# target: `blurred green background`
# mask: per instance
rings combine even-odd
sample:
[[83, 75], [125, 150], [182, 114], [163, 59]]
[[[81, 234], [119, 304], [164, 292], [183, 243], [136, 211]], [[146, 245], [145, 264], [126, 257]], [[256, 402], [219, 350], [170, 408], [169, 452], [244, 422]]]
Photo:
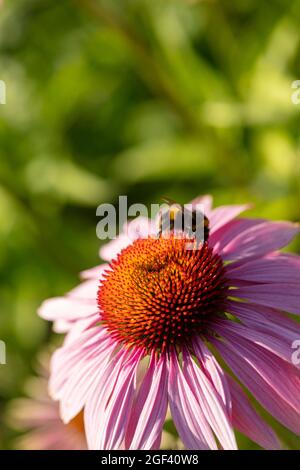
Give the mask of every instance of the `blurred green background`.
[[[50, 326], [36, 316], [36, 310], [43, 299], [62, 294], [78, 283], [78, 271], [98, 264], [99, 241], [96, 237], [96, 207], [103, 202], [117, 203], [119, 194], [127, 194], [130, 202], [159, 203], [163, 194], [185, 203], [200, 193], [212, 193], [217, 204], [255, 202], [253, 215], [281, 219], [300, 220], [300, 106], [292, 103], [292, 82], [300, 78], [300, 1], [220, 0], [8, 0], [0, 3], [0, 77], [7, 85], [7, 105], [0, 105], [0, 306], [0, 338], [7, 344], [7, 365], [0, 365], [0, 448], [12, 448], [15, 434], [3, 421], [9, 399], [22, 395], [25, 381], [32, 372], [37, 353], [51, 341]], [[276, 425], [285, 446], [300, 449], [300, 439]], [[241, 437], [241, 448], [255, 448], [254, 444]], [[291, 248], [299, 252], [297, 241]]]

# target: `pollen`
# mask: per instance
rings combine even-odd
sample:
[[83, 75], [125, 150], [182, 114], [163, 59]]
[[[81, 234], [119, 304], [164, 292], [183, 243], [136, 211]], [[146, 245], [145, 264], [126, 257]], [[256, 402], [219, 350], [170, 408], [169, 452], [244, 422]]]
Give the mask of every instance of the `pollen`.
[[112, 263], [98, 292], [98, 302], [103, 324], [115, 339], [130, 346], [139, 346], [148, 351], [154, 350], [163, 351], [175, 345], [189, 344], [193, 336], [203, 333], [208, 319], [224, 310], [227, 294], [227, 289], [224, 266], [220, 257], [212, 251], [207, 242], [199, 246], [185, 238], [155, 238], [139, 239], [122, 251]]

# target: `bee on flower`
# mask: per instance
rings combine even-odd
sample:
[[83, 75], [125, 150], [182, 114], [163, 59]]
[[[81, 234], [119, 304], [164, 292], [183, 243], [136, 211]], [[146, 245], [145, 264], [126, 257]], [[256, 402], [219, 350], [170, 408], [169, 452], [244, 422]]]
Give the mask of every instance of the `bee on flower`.
[[237, 217], [250, 206], [243, 205], [212, 207], [212, 198], [205, 196], [194, 201], [203, 205], [205, 210], [206, 236], [196, 250], [186, 249], [188, 236], [183, 232], [179, 238], [171, 233], [169, 237], [150, 235], [148, 220], [138, 219], [131, 223], [137, 232], [134, 241], [124, 234], [101, 249], [100, 254], [105, 263], [82, 273], [84, 282], [65, 296], [45, 301], [39, 311], [41, 317], [54, 322], [54, 331], [66, 333], [64, 344], [54, 353], [51, 366], [50, 393], [60, 404], [61, 418], [68, 424], [82, 411], [89, 449], [159, 449], [166, 416], [169, 412], [186, 449], [237, 449], [235, 428], [266, 449], [276, 449], [280, 447], [277, 437], [250, 402], [241, 385], [277, 420], [296, 434], [300, 434], [300, 371], [291, 361], [293, 342], [300, 337], [300, 326], [286, 314], [300, 315], [300, 256], [280, 252], [299, 232], [299, 224]]

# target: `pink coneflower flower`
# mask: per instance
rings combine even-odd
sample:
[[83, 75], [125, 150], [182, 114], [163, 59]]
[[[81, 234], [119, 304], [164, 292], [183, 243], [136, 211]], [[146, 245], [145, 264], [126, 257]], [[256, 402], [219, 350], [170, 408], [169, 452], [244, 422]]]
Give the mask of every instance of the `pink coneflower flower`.
[[87, 449], [82, 412], [75, 416], [68, 424], [64, 424], [60, 417], [59, 408], [58, 404], [49, 397], [48, 390], [48, 368], [43, 357], [41, 363], [41, 376], [32, 377], [26, 384], [26, 397], [14, 399], [10, 404], [8, 414], [8, 421], [11, 427], [23, 433], [20, 437], [16, 439], [14, 447], [19, 450], [83, 450]]
[[82, 273], [86, 281], [64, 297], [46, 301], [40, 309], [41, 316], [55, 322], [56, 331], [69, 331], [62, 347], [53, 356], [50, 388], [52, 396], [60, 402], [62, 419], [67, 423], [83, 409], [88, 444], [91, 449], [158, 449], [168, 407], [180, 437], [187, 449], [233, 449], [237, 447], [234, 432], [234, 427], [266, 449], [279, 448], [276, 436], [250, 403], [238, 380], [272, 416], [294, 432], [300, 435], [300, 370], [292, 364], [292, 343], [300, 337], [300, 326], [284, 313], [300, 314], [300, 257], [278, 252], [299, 232], [299, 226], [288, 222], [272, 222], [260, 219], [236, 218], [248, 206], [226, 206], [212, 209], [209, 196], [196, 201], [204, 204], [211, 228], [209, 240], [197, 250], [186, 250], [186, 238], [143, 238], [143, 231], [148, 227], [149, 221], [138, 220], [132, 223], [137, 238], [133, 241], [124, 235], [102, 248], [101, 255], [108, 263]]

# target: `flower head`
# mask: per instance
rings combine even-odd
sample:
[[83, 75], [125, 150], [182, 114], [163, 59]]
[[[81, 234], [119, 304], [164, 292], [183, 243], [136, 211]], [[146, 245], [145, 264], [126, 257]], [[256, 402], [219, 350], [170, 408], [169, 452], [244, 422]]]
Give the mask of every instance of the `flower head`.
[[[236, 218], [248, 206], [228, 206], [212, 209], [209, 196], [197, 200], [203, 204], [211, 226], [209, 240], [195, 250], [187, 249], [186, 235], [155, 238], [148, 233], [149, 220], [138, 219], [131, 224], [136, 236], [133, 241], [123, 234], [100, 251], [107, 263], [83, 273], [85, 282], [64, 297], [45, 301], [40, 310], [41, 317], [54, 321], [55, 330], [68, 332], [64, 344], [53, 356], [50, 386], [53, 397], [60, 401], [62, 418], [67, 423], [84, 408], [85, 424], [89, 448], [98, 449], [158, 449], [168, 406], [180, 437], [188, 449], [236, 449], [234, 427], [265, 448], [275, 448], [279, 446], [276, 436], [249, 402], [238, 381], [246, 387], [263, 407], [281, 423], [300, 435], [300, 370], [291, 362], [293, 341], [300, 337], [300, 327], [284, 313], [300, 314], [300, 257], [279, 252], [299, 231], [299, 225], [285, 222], [272, 222], [260, 219]], [[231, 371], [230, 377], [224, 369], [225, 362]]]
[[221, 259], [206, 243], [200, 248], [187, 250], [186, 246], [190, 241], [184, 238], [176, 238], [172, 237], [165, 239], [146, 238], [136, 240], [119, 254], [116, 259], [111, 262], [110, 268], [105, 275], [98, 294], [98, 302], [103, 324], [115, 339], [130, 346], [144, 347], [147, 352], [155, 350], [162, 351], [168, 349], [172, 345], [187, 344], [191, 338], [205, 330], [205, 321], [224, 310], [227, 292], [223, 263]]

